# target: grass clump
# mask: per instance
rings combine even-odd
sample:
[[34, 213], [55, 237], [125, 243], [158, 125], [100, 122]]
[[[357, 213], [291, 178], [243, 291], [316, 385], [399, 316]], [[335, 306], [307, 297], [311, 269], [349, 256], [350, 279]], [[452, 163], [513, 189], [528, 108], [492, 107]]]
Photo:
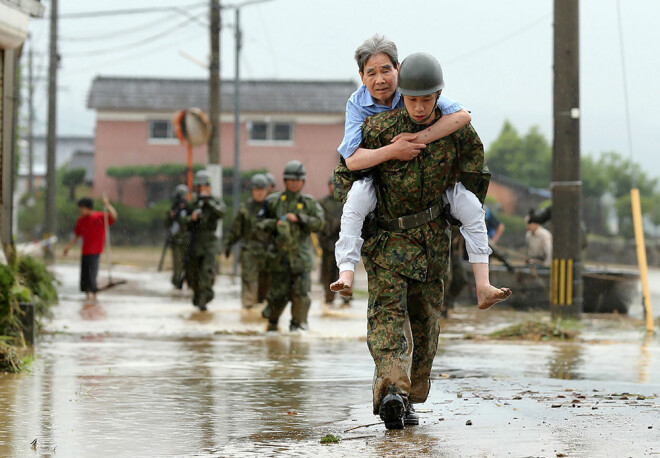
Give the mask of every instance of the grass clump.
[[488, 336], [493, 339], [514, 340], [527, 340], [542, 341], [553, 340], [568, 341], [573, 340], [579, 335], [580, 323], [574, 320], [564, 320], [561, 319], [549, 322], [528, 320], [508, 327], [492, 333]]
[[322, 437], [320, 441], [321, 444], [337, 443], [341, 441], [341, 437], [330, 434], [327, 435]]

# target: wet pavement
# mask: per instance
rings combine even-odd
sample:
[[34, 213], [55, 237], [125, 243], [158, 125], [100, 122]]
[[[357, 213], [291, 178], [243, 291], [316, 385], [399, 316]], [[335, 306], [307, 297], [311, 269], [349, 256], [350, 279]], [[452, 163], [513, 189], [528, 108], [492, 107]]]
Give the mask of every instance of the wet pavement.
[[[115, 277], [130, 281], [101, 294], [97, 304], [85, 304], [77, 290], [78, 265], [61, 263], [54, 269], [61, 282], [61, 300], [37, 345], [31, 374], [0, 375], [0, 456], [127, 456], [548, 456], [660, 456], [660, 338], [645, 338], [639, 309], [631, 311], [633, 317], [585, 316], [581, 341], [568, 343], [492, 341], [478, 337], [506, 325], [545, 313], [513, 312], [501, 307], [484, 313], [462, 306], [443, 325], [443, 333], [432, 376], [434, 380], [428, 402], [418, 406], [421, 426], [388, 432], [371, 413], [371, 379], [374, 367], [366, 346], [366, 295], [358, 296], [349, 309], [322, 310], [319, 291], [314, 290], [309, 333], [266, 333], [259, 314], [240, 311], [238, 279], [224, 276], [216, 279], [216, 297], [207, 313], [195, 312], [187, 295], [173, 294], [166, 274], [125, 267], [114, 269]], [[338, 444], [320, 444], [320, 438], [329, 434], [342, 437]], [[660, 291], [654, 291], [654, 304], [660, 309]]]

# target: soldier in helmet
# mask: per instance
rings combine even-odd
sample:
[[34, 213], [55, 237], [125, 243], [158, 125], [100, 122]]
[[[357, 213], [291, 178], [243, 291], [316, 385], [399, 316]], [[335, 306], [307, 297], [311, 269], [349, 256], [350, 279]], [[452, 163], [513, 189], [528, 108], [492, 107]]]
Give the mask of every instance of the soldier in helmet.
[[215, 199], [211, 194], [211, 185], [209, 172], [202, 170], [195, 174], [193, 182], [195, 193], [189, 204], [191, 214], [179, 219], [186, 225], [190, 233], [190, 248], [188, 254], [186, 276], [188, 284], [193, 291], [193, 304], [203, 311], [207, 310], [207, 304], [214, 298], [213, 286], [215, 275], [214, 266], [218, 245], [216, 233], [218, 222], [225, 215], [226, 207], [224, 203]]
[[267, 179], [269, 184], [267, 189], [267, 193], [270, 194], [275, 191], [276, 182], [275, 177], [272, 173], [268, 172], [264, 175]]
[[[365, 241], [362, 250], [369, 279], [368, 327], [367, 342], [376, 366], [373, 388], [374, 414], [379, 414], [388, 429], [398, 429], [409, 424], [419, 424], [411, 403], [426, 401], [430, 387], [430, 371], [437, 349], [439, 329], [439, 317], [443, 307], [444, 284], [443, 279], [448, 267], [449, 240], [446, 220], [441, 215], [447, 190], [456, 197], [456, 188], [470, 190], [472, 197], [484, 200], [489, 178], [484, 161], [483, 144], [470, 124], [450, 135], [427, 144], [424, 151], [411, 161], [385, 161], [371, 169], [372, 192], [375, 198], [369, 201], [376, 217], [375, 233]], [[398, 89], [403, 99], [403, 107], [378, 114], [367, 119], [362, 128], [362, 148], [375, 150], [387, 146], [400, 133], [421, 132], [443, 115], [437, 104], [444, 82], [440, 66], [436, 59], [426, 53], [415, 53], [404, 60], [399, 68]], [[451, 215], [460, 221], [481, 222], [476, 232], [486, 234], [481, 205], [472, 205], [469, 194], [455, 209], [452, 200]], [[355, 176], [340, 167], [336, 170], [336, 184], [341, 187], [339, 194], [345, 196]], [[485, 281], [496, 302], [509, 296], [511, 290], [495, 288]], [[480, 262], [475, 274], [488, 276], [487, 264]], [[483, 250], [487, 261], [487, 239], [477, 247]]]
[[310, 233], [319, 231], [323, 225], [323, 209], [312, 197], [301, 193], [306, 177], [305, 166], [299, 161], [295, 160], [287, 163], [283, 174], [285, 190], [271, 194], [267, 197], [263, 216], [257, 226], [271, 235], [271, 243], [269, 249], [271, 256], [271, 285], [267, 298], [268, 304], [261, 313], [268, 321], [268, 331], [278, 330], [278, 321], [288, 302], [292, 302], [290, 331], [307, 329], [307, 316], [311, 302], [309, 295], [311, 288], [311, 271], [313, 267], [313, 255]]
[[172, 196], [172, 201], [170, 210], [168, 213], [167, 224], [169, 235], [169, 244], [172, 251], [173, 269], [171, 282], [176, 289], [182, 289], [185, 275], [185, 269], [184, 260], [189, 247], [190, 235], [182, 226], [179, 222], [180, 219], [186, 217], [190, 213], [186, 199], [188, 192], [188, 187], [182, 183], [176, 186]]
[[260, 294], [264, 289], [264, 284], [266, 246], [264, 233], [256, 228], [258, 215], [263, 212], [265, 199], [267, 195], [268, 181], [264, 175], [255, 173], [250, 182], [252, 197], [247, 201], [242, 203], [235, 217], [225, 241], [225, 256], [229, 257], [231, 248], [235, 243], [242, 242], [240, 250], [239, 260], [241, 265], [241, 278], [242, 286], [241, 299], [243, 308], [247, 309], [251, 308], [261, 301]]
[[[339, 271], [335, 261], [335, 245], [339, 237], [341, 214], [342, 216], [342, 204], [334, 198], [333, 185], [333, 178], [334, 174], [330, 174], [328, 181], [329, 194], [320, 199], [319, 202], [324, 211], [325, 218], [324, 225], [321, 231], [317, 234], [321, 248], [323, 252], [321, 260], [321, 280], [324, 290], [324, 300], [327, 305], [332, 305], [336, 293], [330, 289], [330, 284], [339, 276]], [[350, 302], [350, 297], [342, 296], [342, 301], [344, 306], [348, 306]]]

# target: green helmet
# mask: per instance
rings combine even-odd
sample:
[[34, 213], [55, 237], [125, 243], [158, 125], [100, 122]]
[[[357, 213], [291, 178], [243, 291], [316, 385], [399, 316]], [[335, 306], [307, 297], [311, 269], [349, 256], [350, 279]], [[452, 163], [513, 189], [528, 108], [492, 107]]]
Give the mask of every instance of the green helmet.
[[188, 187], [184, 184], [180, 184], [176, 186], [172, 196], [173, 199], [179, 198], [180, 199], [185, 199], [188, 193]]
[[432, 55], [422, 52], [418, 52], [410, 55], [404, 59], [399, 68], [398, 81], [398, 90], [402, 95], [415, 96], [424, 96], [439, 91], [444, 88], [444, 81], [442, 69], [438, 61]]
[[283, 177], [284, 179], [299, 180], [306, 180], [306, 173], [304, 165], [300, 161], [296, 160], [292, 160], [285, 165]]
[[270, 186], [276, 186], [276, 182], [275, 177], [272, 173], [268, 172], [265, 175], [268, 181]]
[[269, 183], [267, 177], [262, 174], [256, 174], [251, 177], [250, 184], [250, 188], [253, 189], [265, 189], [268, 187]]
[[201, 170], [197, 172], [196, 172], [194, 177], [193, 184], [194, 186], [209, 185], [211, 184], [211, 178], [209, 172], [205, 170]]

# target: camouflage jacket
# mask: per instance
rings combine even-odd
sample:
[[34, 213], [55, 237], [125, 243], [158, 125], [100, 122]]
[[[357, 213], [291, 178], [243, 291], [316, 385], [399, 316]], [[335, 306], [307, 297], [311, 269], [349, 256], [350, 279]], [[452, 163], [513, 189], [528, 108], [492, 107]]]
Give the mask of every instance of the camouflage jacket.
[[251, 198], [247, 201], [242, 203], [232, 223], [225, 241], [225, 250], [229, 248], [240, 241], [244, 242], [241, 249], [248, 250], [263, 251], [265, 255], [267, 236], [263, 231], [257, 229], [257, 223], [260, 213], [265, 212], [265, 202], [257, 202]]
[[[271, 236], [268, 249], [270, 256], [270, 269], [276, 271], [290, 270], [292, 272], [300, 272], [311, 271], [313, 267], [313, 249], [309, 233], [319, 231], [323, 225], [324, 217], [322, 208], [311, 196], [284, 191], [271, 194], [266, 198], [265, 209], [257, 224], [258, 229], [268, 232]], [[284, 218], [287, 213], [295, 213], [300, 220], [296, 223], [291, 223]]]
[[[366, 171], [372, 174], [377, 197], [376, 218], [387, 220], [418, 213], [441, 202], [442, 195], [446, 188], [456, 183], [459, 179], [474, 177], [477, 184], [483, 176], [488, 176], [485, 168], [483, 144], [470, 124], [451, 135], [431, 143], [412, 161], [391, 160]], [[426, 224], [403, 231], [388, 231], [378, 228], [374, 236], [365, 241], [363, 254], [376, 264], [417, 281], [437, 280], [446, 274], [450, 240], [447, 231], [447, 223], [440, 217]], [[405, 108], [381, 113], [366, 119], [362, 128], [363, 148], [374, 149], [388, 145], [393, 137], [402, 132], [416, 132], [428, 127], [412, 122]]]
[[[218, 223], [222, 218], [226, 211], [226, 205], [222, 202], [213, 197], [201, 198], [194, 196], [189, 203], [190, 213], [184, 217], [180, 217], [180, 221], [191, 234], [191, 241], [193, 245], [198, 246], [202, 244], [210, 246], [205, 242], [217, 242], [216, 232]], [[196, 221], [192, 221], [192, 215], [197, 211], [199, 215]]]
[[335, 244], [339, 238], [342, 210], [343, 206], [341, 202], [335, 200], [334, 196], [328, 195], [319, 200], [319, 203], [323, 209], [325, 218], [323, 228], [318, 232], [318, 236], [321, 247], [325, 252], [334, 252]]

